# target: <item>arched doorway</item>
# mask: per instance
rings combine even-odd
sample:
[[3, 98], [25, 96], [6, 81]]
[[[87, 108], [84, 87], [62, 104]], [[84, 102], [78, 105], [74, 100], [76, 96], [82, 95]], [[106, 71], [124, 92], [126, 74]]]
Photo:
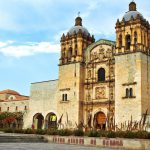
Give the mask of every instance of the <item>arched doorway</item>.
[[97, 113], [94, 115], [94, 127], [97, 129], [105, 130], [106, 128], [106, 115], [102, 112], [101, 111]]
[[57, 117], [55, 113], [51, 112], [52, 113], [48, 113], [45, 120], [45, 127], [46, 129], [53, 128], [57, 128]]
[[34, 115], [33, 120], [34, 128], [37, 129], [42, 129], [42, 128], [44, 122], [44, 118], [42, 114], [40, 113], [38, 113]]

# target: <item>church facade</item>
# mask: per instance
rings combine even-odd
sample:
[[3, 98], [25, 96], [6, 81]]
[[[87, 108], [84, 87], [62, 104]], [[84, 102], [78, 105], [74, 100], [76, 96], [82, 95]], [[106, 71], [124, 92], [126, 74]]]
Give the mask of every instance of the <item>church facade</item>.
[[82, 26], [82, 18], [78, 16], [75, 20], [75, 25], [69, 30], [67, 34], [63, 34], [61, 38], [61, 54], [59, 64], [59, 79], [55, 80], [32, 83], [31, 85], [29, 109], [24, 120], [24, 128], [30, 128], [33, 124], [35, 128], [48, 128], [56, 126], [58, 123], [60, 128], [76, 128], [79, 124], [90, 128], [93, 127], [99, 129], [106, 129], [106, 128], [114, 125], [120, 128], [124, 124], [130, 120], [133, 122], [139, 122], [144, 114], [150, 115], [150, 26], [147, 20], [137, 11], [135, 2], [131, 2], [129, 5], [129, 11], [125, 13], [121, 21], [117, 20], [115, 30], [116, 28], [116, 42], [102, 39], [95, 42], [94, 36], [89, 33], [87, 29]]

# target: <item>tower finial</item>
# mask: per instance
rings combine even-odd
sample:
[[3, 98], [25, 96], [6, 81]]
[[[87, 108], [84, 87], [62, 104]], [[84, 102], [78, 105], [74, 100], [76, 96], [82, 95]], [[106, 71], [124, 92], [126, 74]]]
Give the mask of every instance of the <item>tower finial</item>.
[[82, 18], [80, 16], [80, 12], [78, 12], [78, 17], [76, 17], [75, 22], [75, 26], [82, 26]]
[[130, 2], [129, 7], [129, 11], [136, 11], [136, 4], [134, 0], [131, 1], [133, 2]]

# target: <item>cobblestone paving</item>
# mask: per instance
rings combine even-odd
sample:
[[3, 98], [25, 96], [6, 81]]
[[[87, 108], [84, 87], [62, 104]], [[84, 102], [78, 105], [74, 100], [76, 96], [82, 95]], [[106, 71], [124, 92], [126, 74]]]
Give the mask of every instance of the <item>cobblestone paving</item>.
[[[14, 150], [113, 150], [111, 149], [104, 148], [94, 147], [79, 146], [73, 145], [60, 144], [44, 143], [0, 143], [0, 150], [11, 150], [9, 149]], [[120, 150], [122, 149], [118, 149], [116, 150]]]

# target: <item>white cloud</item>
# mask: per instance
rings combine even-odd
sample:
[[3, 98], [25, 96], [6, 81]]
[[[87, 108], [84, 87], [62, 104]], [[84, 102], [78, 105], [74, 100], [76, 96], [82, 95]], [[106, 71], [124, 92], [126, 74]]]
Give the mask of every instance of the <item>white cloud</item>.
[[47, 42], [34, 43], [32, 42], [27, 42], [26, 45], [8, 45], [11, 44], [9, 41], [5, 43], [4, 42], [0, 42], [0, 53], [1, 53], [6, 56], [10, 56], [20, 58], [20, 57], [29, 56], [40, 53], [59, 53], [60, 47], [60, 46], [61, 45]]

